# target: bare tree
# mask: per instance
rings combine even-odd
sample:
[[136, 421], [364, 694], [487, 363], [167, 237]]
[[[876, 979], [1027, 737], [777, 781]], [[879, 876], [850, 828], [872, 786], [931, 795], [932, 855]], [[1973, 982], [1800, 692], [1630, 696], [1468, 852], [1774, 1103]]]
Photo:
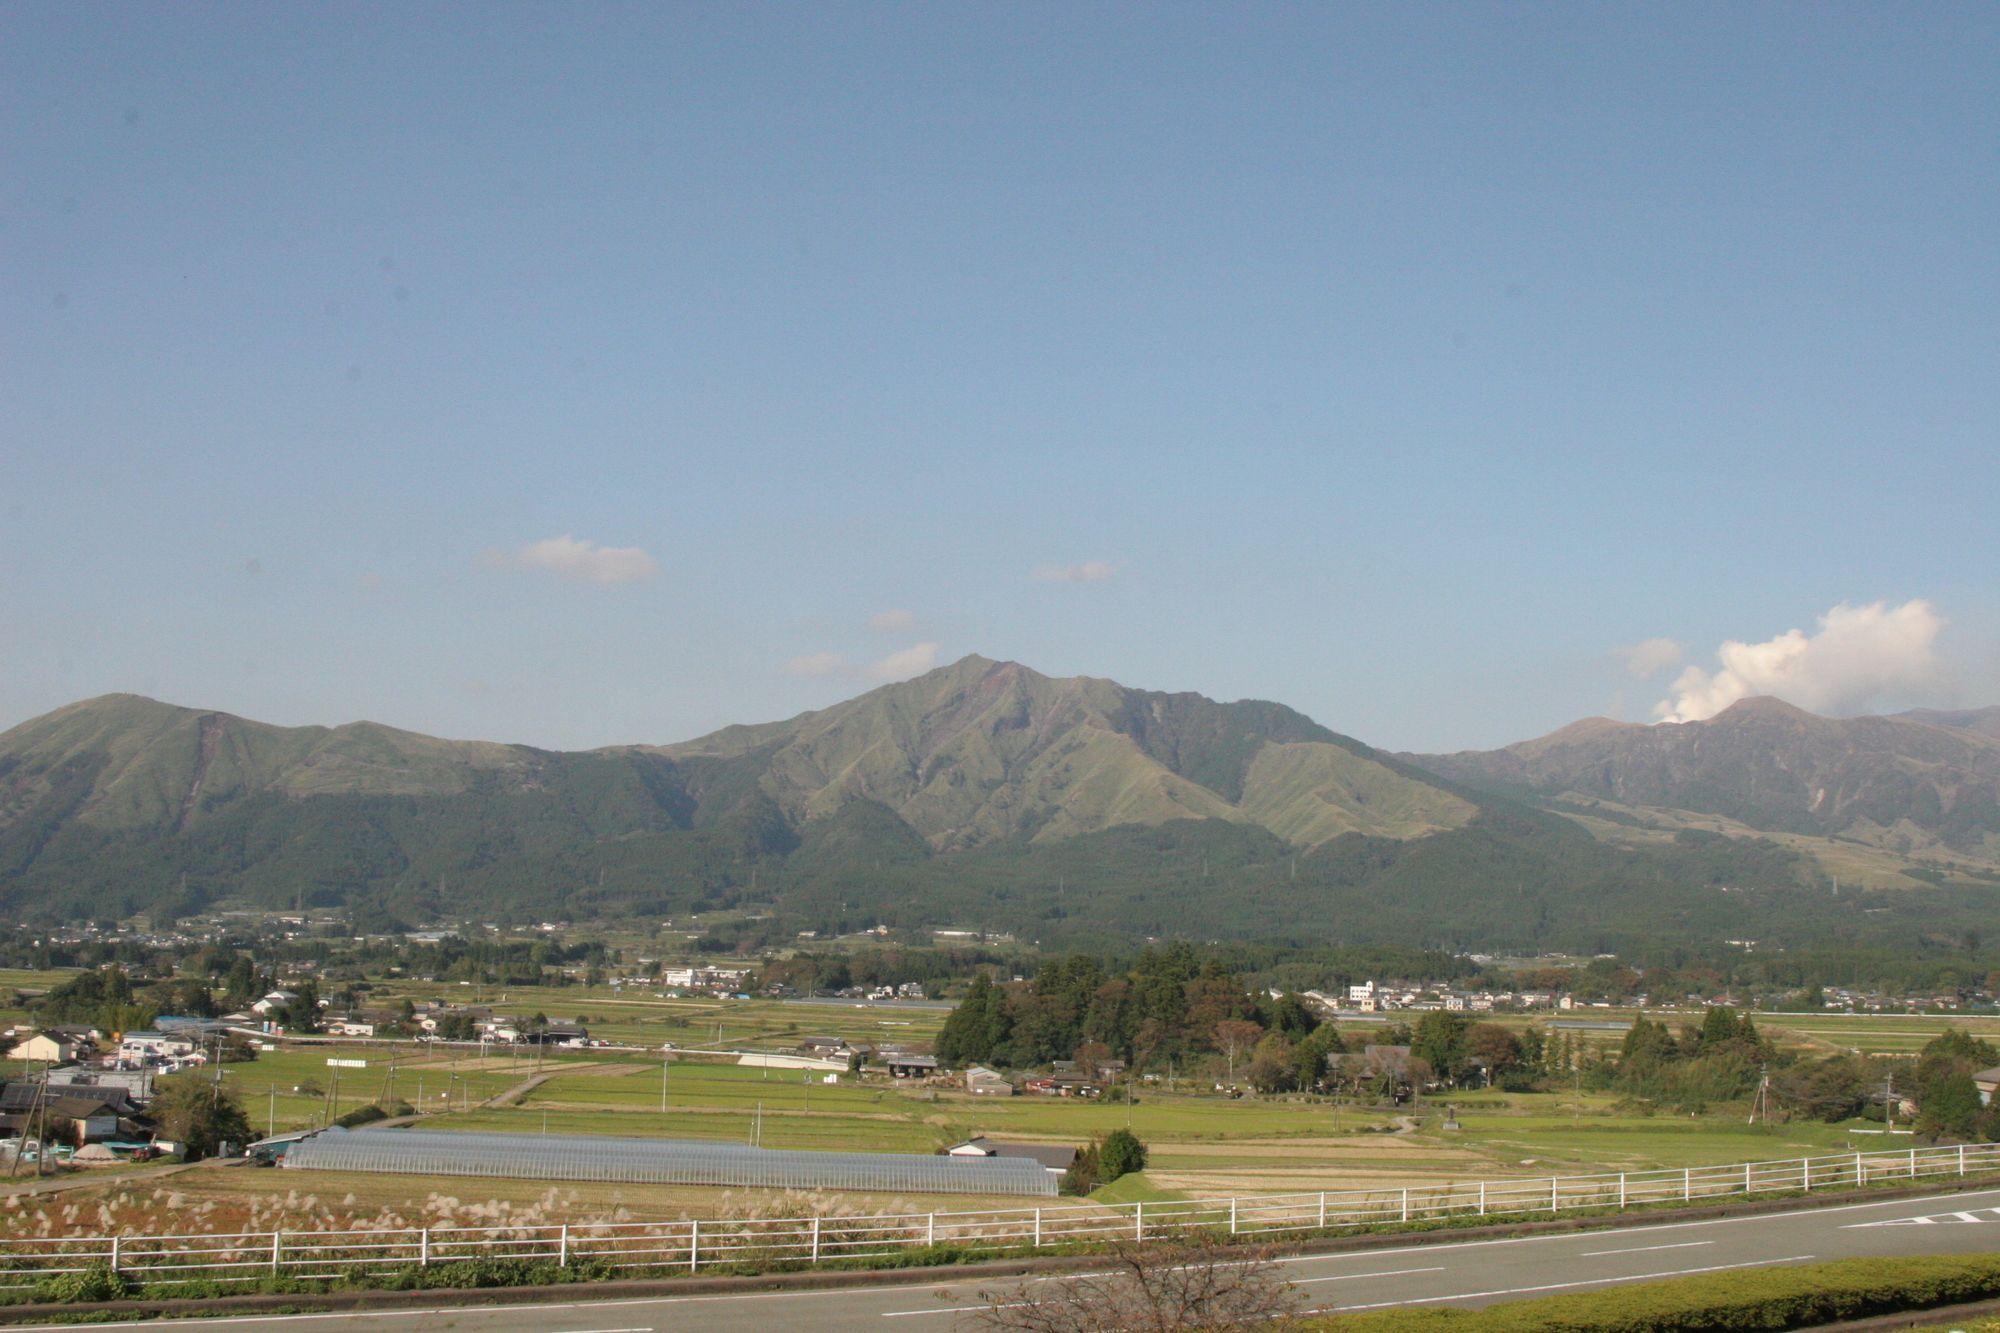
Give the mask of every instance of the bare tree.
[[1233, 1245], [1196, 1231], [1150, 1241], [1118, 1243], [1093, 1269], [1077, 1275], [1058, 1274], [1027, 1280], [1006, 1289], [978, 1293], [985, 1306], [971, 1314], [969, 1327], [1000, 1333], [1177, 1333], [1192, 1329], [1215, 1330], [1284, 1326], [1301, 1312], [1296, 1291], [1286, 1283], [1265, 1249]]

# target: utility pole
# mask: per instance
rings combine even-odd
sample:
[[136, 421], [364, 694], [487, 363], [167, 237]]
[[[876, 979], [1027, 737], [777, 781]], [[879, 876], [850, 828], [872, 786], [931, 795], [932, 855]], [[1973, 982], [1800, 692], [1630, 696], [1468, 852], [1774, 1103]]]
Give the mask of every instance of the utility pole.
[[1893, 1072], [1885, 1076], [1885, 1133], [1893, 1133], [1893, 1125], [1895, 1104], [1893, 1088]]
[[275, 1135], [275, 1108], [276, 1086], [274, 1082], [269, 1087], [268, 1092], [267, 1129], [267, 1138]]
[[661, 1088], [660, 1111], [664, 1114], [668, 1108], [668, 1075], [671, 1057], [669, 1053], [663, 1052], [662, 1063], [662, 1079]]

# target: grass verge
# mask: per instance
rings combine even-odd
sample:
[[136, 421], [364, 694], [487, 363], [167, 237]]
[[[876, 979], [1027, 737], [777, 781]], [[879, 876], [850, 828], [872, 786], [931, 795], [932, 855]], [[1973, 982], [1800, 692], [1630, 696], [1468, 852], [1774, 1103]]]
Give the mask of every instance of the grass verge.
[[1310, 1320], [1304, 1327], [1326, 1333], [1654, 1333], [1802, 1329], [1839, 1321], [1925, 1310], [2000, 1297], [2000, 1254], [1860, 1259], [1802, 1266], [1705, 1275], [1510, 1303], [1482, 1309], [1406, 1308]]

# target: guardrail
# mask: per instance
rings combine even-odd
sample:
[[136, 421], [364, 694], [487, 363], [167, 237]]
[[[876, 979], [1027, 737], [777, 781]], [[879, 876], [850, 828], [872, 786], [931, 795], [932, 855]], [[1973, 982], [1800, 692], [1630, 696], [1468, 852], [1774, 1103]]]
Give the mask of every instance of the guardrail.
[[517, 1226], [38, 1238], [0, 1240], [0, 1291], [20, 1291], [57, 1274], [106, 1265], [141, 1283], [204, 1279], [223, 1284], [252, 1282], [270, 1275], [316, 1280], [481, 1259], [600, 1260], [632, 1273], [691, 1272], [728, 1265], [778, 1266], [860, 1259], [942, 1243], [975, 1250], [1012, 1250], [1151, 1237], [1193, 1227], [1274, 1236], [1468, 1217], [1508, 1218], [1861, 1186], [1886, 1180], [1954, 1177], [2000, 1169], [2000, 1143], [1846, 1153], [1820, 1157], [1660, 1170], [1113, 1205], [1078, 1204], [999, 1210], [890, 1215]]

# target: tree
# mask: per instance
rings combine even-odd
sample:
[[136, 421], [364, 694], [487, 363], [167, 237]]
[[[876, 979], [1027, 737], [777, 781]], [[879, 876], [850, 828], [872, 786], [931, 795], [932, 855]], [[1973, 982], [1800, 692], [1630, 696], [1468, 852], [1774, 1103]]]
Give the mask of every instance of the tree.
[[1089, 1144], [1079, 1149], [1076, 1158], [1065, 1172], [1060, 1185], [1060, 1192], [1065, 1195], [1077, 1197], [1086, 1197], [1096, 1189], [1100, 1181], [1099, 1145]]
[[1108, 1133], [1098, 1150], [1098, 1173], [1101, 1182], [1108, 1184], [1124, 1175], [1143, 1170], [1148, 1162], [1148, 1151], [1144, 1143], [1126, 1129], [1120, 1128]]
[[224, 1002], [233, 1006], [240, 1006], [257, 998], [258, 980], [252, 959], [244, 955], [236, 955], [229, 965], [224, 980]]
[[975, 976], [965, 997], [946, 1019], [937, 1041], [936, 1052], [941, 1064], [961, 1065], [994, 1059], [996, 1051], [1005, 1041], [1007, 1033], [1003, 994], [983, 972]]
[[1224, 1053], [1228, 1062], [1229, 1077], [1233, 1082], [1236, 1059], [1244, 1052], [1252, 1048], [1262, 1036], [1264, 1030], [1259, 1024], [1245, 1020], [1231, 1018], [1215, 1022], [1213, 1032], [1216, 1048]]
[[1934, 1140], [1964, 1140], [1977, 1138], [1982, 1108], [1976, 1086], [1968, 1073], [1956, 1072], [1937, 1080], [1924, 1090], [1914, 1131], [1919, 1135]]
[[1265, 1250], [1242, 1248], [1200, 1233], [1177, 1233], [1172, 1237], [1148, 1242], [1122, 1241], [1087, 1273], [1063, 1280], [1036, 1277], [1005, 1289], [978, 1293], [986, 1307], [971, 1314], [972, 1327], [1021, 1333], [1178, 1333], [1191, 1329], [1223, 1330], [1276, 1327], [1299, 1313], [1299, 1298]]
[[1294, 1040], [1307, 1036], [1320, 1026], [1319, 1021], [1307, 1003], [1296, 993], [1286, 992], [1270, 1003], [1269, 1024], [1272, 1030], [1282, 1033]]
[[1471, 1058], [1481, 1061], [1486, 1067], [1489, 1078], [1496, 1080], [1524, 1064], [1524, 1055], [1520, 1041], [1508, 1028], [1496, 1023], [1479, 1023], [1472, 1026], [1466, 1035], [1466, 1049]]
[[185, 1160], [193, 1161], [215, 1155], [221, 1143], [247, 1144], [254, 1136], [247, 1116], [236, 1099], [233, 1090], [204, 1079], [185, 1077], [164, 1081], [149, 1110], [158, 1124], [160, 1136], [179, 1145]]
[[1345, 1048], [1333, 1025], [1327, 1024], [1317, 1029], [1295, 1045], [1292, 1052], [1294, 1086], [1307, 1091], [1316, 1090], [1329, 1076], [1329, 1057], [1343, 1052]]
[[1462, 1015], [1441, 1010], [1434, 1010], [1424, 1014], [1417, 1024], [1410, 1043], [1412, 1056], [1427, 1063], [1442, 1081], [1454, 1082], [1466, 1061], [1466, 1034], [1469, 1023]]
[[297, 984], [293, 991], [294, 998], [277, 1011], [275, 1016], [280, 1024], [288, 1030], [303, 1033], [317, 1032], [320, 1025], [320, 1012], [318, 986], [315, 981], [309, 979]]

